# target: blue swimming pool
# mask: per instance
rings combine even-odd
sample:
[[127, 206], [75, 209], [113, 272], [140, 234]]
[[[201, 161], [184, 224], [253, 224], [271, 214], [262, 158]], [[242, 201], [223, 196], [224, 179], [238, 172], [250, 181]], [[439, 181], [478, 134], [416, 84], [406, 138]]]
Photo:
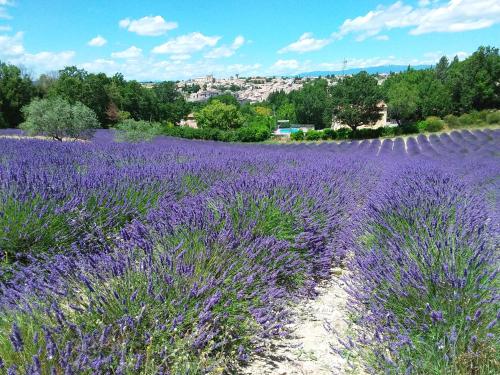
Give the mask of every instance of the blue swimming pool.
[[279, 134], [289, 134], [298, 132], [301, 129], [297, 128], [280, 128], [282, 129], [278, 129], [277, 132]]

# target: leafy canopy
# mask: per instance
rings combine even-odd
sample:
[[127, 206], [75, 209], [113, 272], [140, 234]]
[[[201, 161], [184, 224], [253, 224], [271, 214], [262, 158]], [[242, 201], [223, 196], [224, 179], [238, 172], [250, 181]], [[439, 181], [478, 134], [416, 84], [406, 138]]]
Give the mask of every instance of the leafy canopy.
[[28, 105], [22, 108], [22, 112], [27, 120], [19, 126], [30, 135], [44, 135], [62, 141], [64, 137], [83, 139], [89, 138], [99, 126], [99, 122], [94, 112], [90, 109], [81, 103], [71, 104], [63, 98], [56, 97], [48, 99], [35, 99]]
[[35, 92], [31, 78], [26, 74], [21, 71], [21, 69], [13, 65], [0, 62], [0, 127], [17, 126], [22, 120], [22, 116], [20, 111], [23, 106], [29, 103]]
[[337, 121], [349, 126], [352, 130], [356, 130], [360, 126], [376, 122], [382, 117], [379, 105], [383, 98], [381, 89], [379, 88], [377, 80], [366, 72], [361, 72], [353, 76], [345, 78], [339, 81], [332, 89], [332, 105], [333, 113]]
[[244, 122], [244, 118], [239, 111], [237, 107], [231, 104], [226, 104], [216, 100], [214, 100], [199, 111], [195, 115], [198, 126], [202, 128], [215, 128], [223, 130], [237, 129], [242, 126]]

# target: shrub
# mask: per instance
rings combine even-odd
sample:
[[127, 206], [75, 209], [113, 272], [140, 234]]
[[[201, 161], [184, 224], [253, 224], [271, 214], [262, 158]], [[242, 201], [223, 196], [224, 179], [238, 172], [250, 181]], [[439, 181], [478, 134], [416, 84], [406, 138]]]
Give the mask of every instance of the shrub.
[[2, 112], [0, 112], [0, 129], [8, 128], [9, 127], [3, 116]]
[[271, 116], [255, 115], [251, 114], [253, 115], [248, 116], [248, 117], [244, 125], [245, 126], [263, 126], [267, 127], [270, 131], [275, 128], [276, 123], [275, 118]]
[[500, 124], [500, 111], [496, 111], [489, 113], [486, 117], [486, 122], [489, 124]]
[[322, 138], [323, 140], [336, 139], [336, 134], [334, 130], [330, 128], [327, 128], [323, 130]]
[[431, 132], [435, 132], [443, 130], [444, 126], [444, 121], [439, 118], [440, 117], [431, 116], [426, 119], [427, 127], [426, 131]]
[[437, 117], [431, 116], [426, 119], [426, 120], [418, 122], [416, 125], [417, 128], [419, 133], [428, 132], [435, 132], [443, 130], [444, 126], [444, 121]]
[[300, 130], [295, 133], [292, 133], [291, 136], [291, 140], [300, 141], [304, 140], [304, 132], [301, 130]]
[[61, 98], [57, 97], [48, 99], [35, 99], [28, 105], [23, 107], [22, 111], [26, 121], [19, 126], [30, 135], [42, 135], [51, 137], [54, 139], [62, 141], [64, 137], [84, 139], [90, 138], [93, 134], [95, 129], [99, 127], [99, 123], [95, 113], [89, 108], [79, 102], [72, 104]]
[[336, 139], [341, 140], [351, 139], [353, 131], [351, 129], [347, 128], [341, 128], [337, 130], [336, 131]]
[[482, 110], [480, 111], [474, 111], [471, 113], [478, 121], [479, 122], [486, 122], [487, 117], [490, 112], [491, 114], [491, 111], [489, 110]]
[[357, 129], [353, 132], [352, 137], [354, 139], [370, 139], [377, 138], [381, 136], [383, 131], [382, 128], [375, 128], [377, 129], [371, 128], [364, 128], [362, 129]]
[[397, 136], [400, 130], [400, 128], [398, 127], [383, 127], [381, 131], [381, 136], [386, 137], [392, 137]]
[[161, 134], [168, 136], [179, 137], [189, 139], [210, 140], [228, 142], [260, 142], [270, 138], [271, 133], [267, 126], [263, 124], [259, 125], [245, 126], [236, 130], [225, 131], [220, 129], [212, 128], [193, 128], [176, 126], [170, 127], [165, 127], [161, 129]]
[[236, 139], [242, 142], [259, 142], [267, 140], [271, 136], [271, 132], [268, 127], [268, 126], [264, 124], [257, 125], [245, 126], [241, 128], [236, 131]]
[[464, 114], [458, 118], [461, 126], [471, 126], [477, 123], [477, 118], [472, 114]]
[[313, 130], [311, 129], [305, 133], [305, 139], [309, 141], [316, 141], [321, 139], [322, 137], [322, 131]]
[[456, 128], [461, 126], [459, 125], [461, 125], [458, 117], [454, 115], [451, 114], [444, 117], [444, 121], [449, 128]]
[[405, 135], [418, 133], [419, 131], [416, 124], [408, 124], [406, 125], [400, 126], [398, 130], [397, 131], [397, 135]]
[[117, 136], [118, 140], [130, 142], [148, 141], [153, 139], [153, 138], [162, 134], [162, 127], [161, 123], [149, 122], [141, 120], [127, 119], [118, 124], [115, 128], [117, 131]]

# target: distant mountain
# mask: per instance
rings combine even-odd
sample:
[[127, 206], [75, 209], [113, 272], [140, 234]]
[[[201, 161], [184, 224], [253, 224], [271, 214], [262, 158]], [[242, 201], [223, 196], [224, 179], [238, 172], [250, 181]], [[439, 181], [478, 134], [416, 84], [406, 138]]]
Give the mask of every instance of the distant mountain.
[[[407, 70], [408, 65], [383, 65], [381, 66], [370, 67], [360, 68], [356, 68], [346, 69], [344, 72], [340, 71], [317, 71], [301, 73], [296, 76], [299, 77], [314, 77], [332, 75], [338, 75], [347, 74], [345, 75], [355, 74], [361, 71], [366, 71], [371, 74], [384, 73], [389, 73], [393, 72], [396, 73], [401, 72]], [[420, 70], [430, 68], [432, 65], [411, 65], [412, 69]]]

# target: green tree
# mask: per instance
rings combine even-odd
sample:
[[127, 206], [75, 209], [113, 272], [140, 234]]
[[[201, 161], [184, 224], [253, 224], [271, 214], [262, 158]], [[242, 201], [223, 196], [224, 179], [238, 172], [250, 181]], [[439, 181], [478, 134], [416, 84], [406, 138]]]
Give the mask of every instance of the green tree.
[[213, 102], [214, 101], [218, 101], [228, 105], [232, 105], [239, 109], [240, 105], [240, 104], [234, 95], [227, 93], [228, 94], [223, 94], [210, 98], [207, 103], [209, 104]]
[[42, 74], [35, 83], [36, 88], [38, 92], [39, 96], [43, 97], [47, 96], [48, 93], [53, 84], [55, 84], [57, 80], [57, 73], [52, 73], [50, 74]]
[[153, 86], [153, 91], [157, 97], [160, 102], [173, 102], [178, 99], [182, 98], [182, 94], [177, 90], [176, 83], [171, 81], [165, 81], [157, 84]]
[[156, 95], [151, 89], [146, 89], [138, 81], [126, 81], [120, 89], [122, 100], [122, 110], [129, 112], [132, 118], [136, 120], [141, 120], [152, 121], [158, 118], [158, 109]]
[[292, 123], [296, 123], [297, 121], [295, 105], [292, 103], [284, 103], [277, 109], [276, 114], [278, 120], [289, 120], [291, 124]]
[[180, 120], [188, 115], [190, 111], [190, 106], [185, 100], [182, 94], [177, 89], [176, 82], [161, 82], [153, 87], [153, 92], [155, 93], [158, 104], [158, 121], [167, 121], [175, 124], [180, 122]]
[[363, 71], [351, 77], [344, 78], [337, 83], [332, 89], [332, 110], [335, 117], [338, 121], [348, 126], [354, 131], [360, 126], [376, 122], [383, 116], [380, 112], [379, 104], [383, 99], [382, 92], [378, 85], [377, 79]]
[[433, 71], [428, 70], [418, 72], [420, 77], [418, 85], [419, 97], [418, 109], [420, 118], [425, 118], [429, 116], [437, 116], [442, 117], [452, 112], [453, 104], [452, 106], [451, 94], [443, 82], [437, 79]]
[[48, 89], [48, 95], [54, 97], [61, 97], [72, 103], [80, 102], [93, 110], [96, 114], [100, 122], [105, 125], [109, 123], [108, 117], [106, 113], [110, 102], [110, 98], [106, 88], [110, 83], [110, 79], [103, 73], [95, 74], [89, 73], [82, 69], [72, 66], [60, 70], [58, 78]]
[[73, 103], [82, 99], [84, 93], [83, 86], [83, 82], [88, 74], [85, 70], [76, 68], [74, 65], [69, 67], [66, 67], [58, 72], [58, 77], [55, 83], [48, 89], [48, 95], [54, 97], [59, 97], [63, 98], [71, 103]]
[[60, 141], [65, 137], [85, 139], [91, 137], [95, 129], [99, 127], [99, 122], [94, 112], [89, 108], [79, 102], [72, 104], [63, 98], [53, 97], [54, 98], [42, 99], [36, 98], [28, 105], [22, 108], [26, 121], [19, 126], [30, 135], [41, 135], [48, 136]]
[[328, 82], [324, 79], [316, 79], [304, 85], [301, 90], [290, 92], [290, 101], [294, 103], [297, 122], [304, 124], [313, 124], [316, 129], [320, 129], [331, 126], [332, 115], [330, 108], [330, 97], [328, 91]]
[[271, 107], [278, 108], [285, 104], [290, 102], [289, 97], [289, 95], [287, 94], [282, 90], [273, 92], [268, 96], [267, 101], [271, 106]]
[[226, 104], [216, 100], [215, 100], [204, 107], [198, 112], [195, 115], [198, 126], [202, 128], [215, 128], [225, 130], [235, 129], [241, 127], [244, 121], [243, 117], [236, 106]]
[[[408, 69], [407, 71], [397, 74], [393, 74], [384, 82], [383, 86], [390, 116], [396, 119], [399, 117], [402, 122], [416, 121], [424, 119], [428, 116], [444, 116], [453, 111], [452, 94], [445, 84], [439, 79], [435, 69], [418, 70]], [[449, 77], [449, 73], [447, 70], [442, 76]], [[446, 63], [441, 59], [441, 65], [443, 69]], [[415, 112], [411, 114], [412, 109]]]
[[34, 86], [30, 77], [26, 74], [25, 74], [16, 66], [0, 62], [0, 115], [3, 119], [0, 119], [0, 126], [7, 126], [16, 127], [21, 123], [22, 117], [21, 108], [25, 105], [29, 103], [35, 94]]
[[386, 95], [388, 111], [388, 117], [397, 121], [398, 125], [405, 125], [416, 118], [417, 113], [419, 97], [417, 88], [405, 81], [401, 81], [389, 86]]
[[479, 110], [500, 107], [500, 62], [499, 49], [492, 47], [480, 47], [470, 57], [450, 67], [450, 79], [447, 83], [448, 86], [456, 90], [458, 84], [459, 92], [459, 101], [456, 106], [458, 112], [468, 112], [472, 110]]
[[436, 76], [439, 80], [443, 82], [446, 80], [448, 68], [449, 68], [449, 62], [447, 56], [442, 56], [435, 68]]

